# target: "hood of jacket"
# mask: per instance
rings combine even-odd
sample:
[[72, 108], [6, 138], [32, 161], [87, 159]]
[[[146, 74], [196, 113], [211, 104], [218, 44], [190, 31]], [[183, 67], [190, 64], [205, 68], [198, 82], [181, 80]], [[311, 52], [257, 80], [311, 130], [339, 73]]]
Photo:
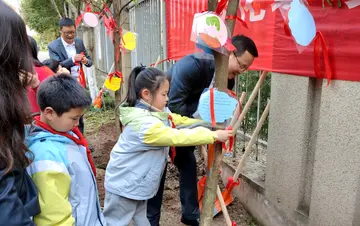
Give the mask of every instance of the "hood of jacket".
[[[25, 144], [29, 147], [36, 142], [40, 141], [51, 140], [49, 141], [54, 141], [66, 144], [72, 144], [75, 142], [70, 139], [64, 136], [56, 134], [54, 134], [48, 131], [47, 130], [35, 125], [33, 122], [31, 125], [27, 125], [26, 128]], [[71, 134], [71, 132], [68, 133]]]

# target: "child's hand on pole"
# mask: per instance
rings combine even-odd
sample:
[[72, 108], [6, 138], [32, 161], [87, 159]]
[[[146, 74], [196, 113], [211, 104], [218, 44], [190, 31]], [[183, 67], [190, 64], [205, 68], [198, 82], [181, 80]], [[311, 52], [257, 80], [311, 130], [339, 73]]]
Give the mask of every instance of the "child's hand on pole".
[[215, 131], [215, 137], [216, 141], [224, 142], [228, 140], [229, 138], [233, 136], [233, 134], [232, 130], [219, 130]]

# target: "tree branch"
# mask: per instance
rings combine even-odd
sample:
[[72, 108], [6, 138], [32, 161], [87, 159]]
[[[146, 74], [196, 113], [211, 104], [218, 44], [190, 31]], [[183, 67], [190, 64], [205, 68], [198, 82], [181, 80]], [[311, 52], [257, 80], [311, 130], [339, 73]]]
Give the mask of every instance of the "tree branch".
[[56, 4], [55, 0], [51, 0], [51, 3], [56, 11], [60, 19], [61, 17], [62, 19], [62, 16]]
[[[77, 8], [75, 6], [71, 1], [72, 0], [64, 0], [68, 3], [69, 7], [70, 8], [69, 11], [70, 11], [71, 8], [71, 12], [72, 11], [76, 14], [77, 14]], [[75, 19], [77, 16], [79, 15], [76, 15], [75, 14]]]
[[63, 1], [63, 5], [64, 13], [65, 17], [69, 17], [68, 12], [66, 5], [66, 3], [67, 2]]

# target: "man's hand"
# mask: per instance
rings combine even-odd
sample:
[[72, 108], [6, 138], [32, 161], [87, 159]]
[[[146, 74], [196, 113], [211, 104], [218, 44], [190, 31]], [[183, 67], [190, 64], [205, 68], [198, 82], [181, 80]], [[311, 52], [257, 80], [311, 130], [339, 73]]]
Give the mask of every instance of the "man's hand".
[[82, 64], [86, 65], [88, 63], [88, 59], [84, 56], [83, 56], [81, 61], [82, 63]]
[[81, 54], [76, 54], [74, 57], [74, 61], [76, 62], [80, 62], [81, 61], [82, 62], [84, 56]]

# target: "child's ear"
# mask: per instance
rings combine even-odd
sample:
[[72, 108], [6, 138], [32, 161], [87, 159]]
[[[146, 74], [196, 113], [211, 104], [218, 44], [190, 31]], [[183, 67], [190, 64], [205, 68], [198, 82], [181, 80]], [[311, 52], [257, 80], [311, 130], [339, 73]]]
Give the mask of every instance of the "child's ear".
[[144, 99], [146, 101], [150, 101], [151, 99], [151, 94], [149, 90], [148, 89], [144, 89], [141, 91], [141, 95], [142, 99]]
[[43, 112], [44, 115], [47, 120], [51, 120], [57, 115], [53, 108], [49, 107], [46, 107]]

